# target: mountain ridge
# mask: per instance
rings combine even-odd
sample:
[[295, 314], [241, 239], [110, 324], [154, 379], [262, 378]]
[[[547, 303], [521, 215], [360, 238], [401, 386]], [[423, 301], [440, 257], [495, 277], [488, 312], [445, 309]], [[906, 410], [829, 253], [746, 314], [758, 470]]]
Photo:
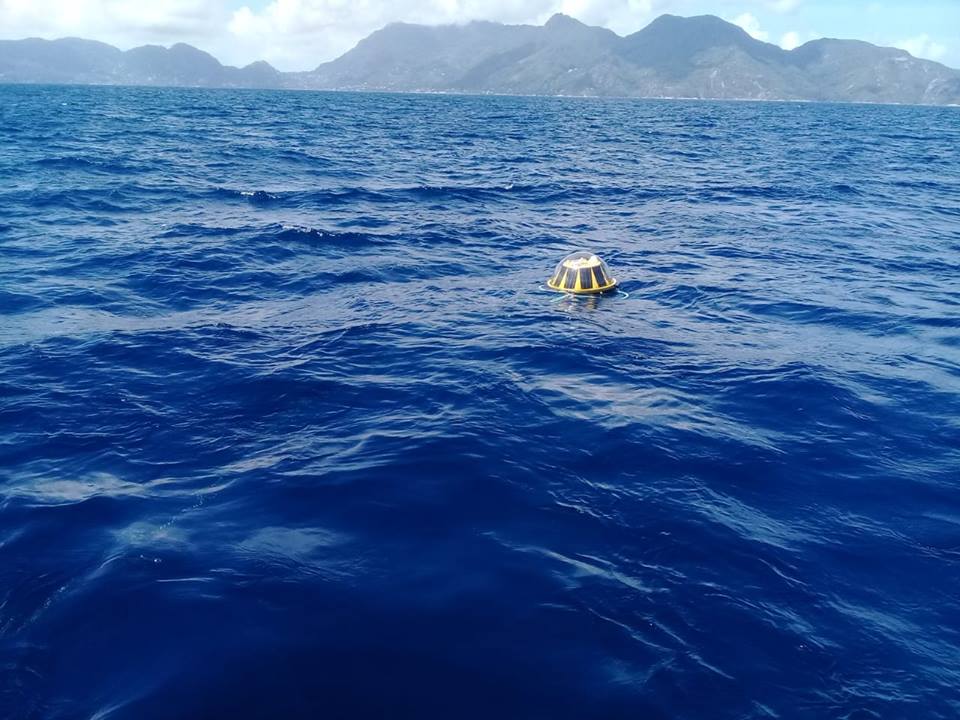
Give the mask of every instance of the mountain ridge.
[[688, 17], [662, 15], [643, 28], [624, 37], [559, 13], [542, 25], [508, 25], [481, 20], [461, 25], [431, 26], [393, 22], [367, 36], [348, 52], [307, 72], [280, 72], [262, 60], [240, 68], [222, 65], [213, 55], [181, 42], [167, 48], [151, 44], [125, 51], [97, 41], [80, 39], [0, 41], [0, 83], [44, 82], [416, 92], [819, 101], [924, 104], [960, 104], [960, 71], [894, 48], [879, 47], [863, 41], [820, 38], [790, 50], [754, 39], [740, 27], [711, 15]]
[[21, 40], [0, 40], [0, 82], [17, 84], [38, 83], [221, 87], [281, 87], [283, 74], [262, 60], [240, 68], [223, 65], [212, 55], [185, 43], [176, 43], [169, 47], [147, 44], [124, 51], [100, 41], [69, 37], [55, 40], [28, 38]]

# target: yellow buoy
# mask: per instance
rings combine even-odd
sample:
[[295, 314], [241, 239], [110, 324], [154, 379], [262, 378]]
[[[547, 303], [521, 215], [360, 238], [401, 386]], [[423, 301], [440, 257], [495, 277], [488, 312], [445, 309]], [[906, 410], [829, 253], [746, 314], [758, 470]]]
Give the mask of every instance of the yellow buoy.
[[566, 256], [556, 267], [552, 276], [547, 282], [548, 287], [558, 291], [576, 294], [597, 294], [613, 290], [617, 285], [617, 280], [611, 276], [608, 266], [594, 253], [583, 251], [578, 251]]

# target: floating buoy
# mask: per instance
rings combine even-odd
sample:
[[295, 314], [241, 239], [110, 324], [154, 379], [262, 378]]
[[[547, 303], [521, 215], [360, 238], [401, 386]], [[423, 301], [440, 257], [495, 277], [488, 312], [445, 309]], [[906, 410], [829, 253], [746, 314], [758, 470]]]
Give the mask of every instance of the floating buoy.
[[565, 257], [556, 267], [552, 277], [546, 282], [549, 288], [562, 292], [577, 294], [599, 294], [615, 289], [618, 281], [612, 277], [606, 263], [593, 253], [585, 251], [577, 251]]

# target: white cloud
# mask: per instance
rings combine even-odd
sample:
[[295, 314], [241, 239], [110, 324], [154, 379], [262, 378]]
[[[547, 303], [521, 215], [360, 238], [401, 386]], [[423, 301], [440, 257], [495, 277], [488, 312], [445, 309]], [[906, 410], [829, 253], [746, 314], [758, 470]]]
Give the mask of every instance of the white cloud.
[[5, 38], [77, 36], [103, 40], [127, 46], [138, 43], [167, 41], [172, 37], [188, 40], [208, 36], [222, 26], [226, 14], [221, 0], [151, 0], [147, 2], [131, 2], [127, 0], [0, 0], [0, 36]]
[[732, 22], [740, 27], [755, 39], [763, 41], [767, 41], [769, 37], [769, 33], [761, 29], [758, 19], [752, 13], [746, 12], [733, 19]]
[[790, 12], [800, 6], [802, 0], [769, 0], [768, 4], [775, 12], [784, 13]]
[[947, 53], [947, 47], [931, 38], [928, 34], [921, 34], [921, 35], [896, 42], [893, 46], [905, 50], [915, 57], [933, 60], [938, 60], [944, 57]]
[[801, 45], [802, 43], [799, 32], [794, 31], [789, 31], [782, 36], [779, 45], [786, 50], [792, 50]]

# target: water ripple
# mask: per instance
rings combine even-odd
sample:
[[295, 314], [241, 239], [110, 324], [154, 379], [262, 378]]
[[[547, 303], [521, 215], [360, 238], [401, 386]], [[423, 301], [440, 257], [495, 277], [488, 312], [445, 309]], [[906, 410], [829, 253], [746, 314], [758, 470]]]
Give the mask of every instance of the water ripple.
[[[153, 88], [3, 87], [0, 114], [0, 425], [0, 713], [4, 718], [345, 717], [955, 718], [960, 712], [956, 597], [960, 594], [960, 358], [959, 129], [953, 108], [211, 91]], [[556, 259], [579, 246], [596, 248], [614, 268], [625, 293], [609, 298], [564, 298], [543, 288]]]

